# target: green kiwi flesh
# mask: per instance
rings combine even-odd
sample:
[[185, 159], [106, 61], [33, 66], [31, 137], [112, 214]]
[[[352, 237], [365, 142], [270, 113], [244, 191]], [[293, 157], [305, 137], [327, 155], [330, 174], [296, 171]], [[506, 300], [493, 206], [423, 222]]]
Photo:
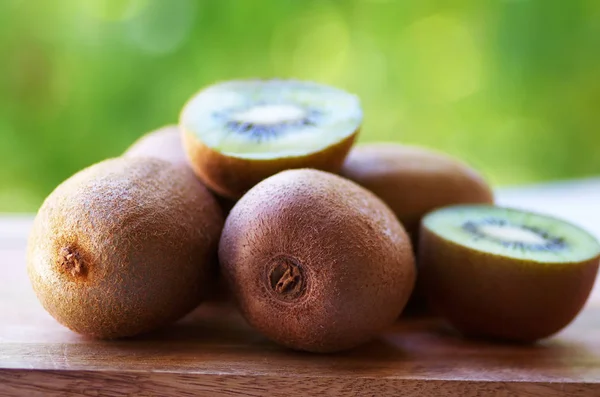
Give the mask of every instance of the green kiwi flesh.
[[321, 151], [346, 139], [357, 131], [362, 121], [362, 111], [357, 97], [339, 89], [316, 83], [291, 80], [239, 80], [219, 83], [204, 89], [191, 99], [183, 109], [180, 120], [182, 128], [193, 135], [207, 147], [225, 155], [238, 158], [261, 160], [286, 157], [296, 157]]
[[237, 202], [227, 219], [220, 242], [219, 257], [222, 270], [243, 315], [250, 324], [275, 342], [294, 349], [315, 352], [333, 352], [352, 348], [373, 338], [383, 328], [393, 323], [404, 307], [413, 288], [415, 277], [414, 258], [410, 241], [404, 229], [386, 205], [372, 193], [350, 181], [335, 175], [317, 170], [300, 169], [281, 172], [259, 183]]
[[216, 201], [190, 170], [162, 160], [147, 158], [119, 158], [104, 161], [79, 172], [58, 186], [47, 198], [37, 214], [28, 244], [27, 271], [34, 290], [43, 307], [58, 321], [74, 331], [94, 338], [109, 339], [136, 335], [171, 323], [195, 308], [206, 295], [216, 273], [218, 240], [224, 220]]
[[467, 335], [525, 342], [529, 342], [550, 336], [568, 325], [576, 316], [586, 302], [595, 281], [600, 257], [600, 246], [597, 240], [584, 230], [565, 221], [544, 215], [513, 209], [483, 205], [447, 207], [430, 213], [423, 219], [418, 252], [421, 278], [428, 298], [435, 311], [443, 316], [457, 329]]

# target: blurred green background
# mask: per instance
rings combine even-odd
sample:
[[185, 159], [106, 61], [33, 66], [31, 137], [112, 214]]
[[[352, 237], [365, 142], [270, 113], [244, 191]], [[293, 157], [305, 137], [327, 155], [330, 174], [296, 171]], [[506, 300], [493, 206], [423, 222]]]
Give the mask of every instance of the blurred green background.
[[0, 211], [35, 211], [45, 196], [60, 182], [81, 168], [107, 157], [119, 155], [131, 142], [146, 131], [175, 122], [182, 104], [198, 89], [217, 80], [250, 77], [294, 77], [332, 84], [359, 94], [366, 114], [361, 141], [389, 140], [426, 145], [449, 152], [478, 167], [495, 185], [524, 183], [589, 176], [600, 173], [600, 0], [589, 0], [338, 1], [250, 0], [0, 0]]

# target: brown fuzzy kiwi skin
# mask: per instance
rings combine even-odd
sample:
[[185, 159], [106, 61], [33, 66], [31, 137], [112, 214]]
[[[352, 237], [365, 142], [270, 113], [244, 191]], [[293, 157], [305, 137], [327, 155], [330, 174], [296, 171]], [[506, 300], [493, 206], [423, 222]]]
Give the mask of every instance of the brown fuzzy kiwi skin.
[[[123, 157], [140, 158], [148, 157], [162, 159], [178, 166], [187, 168], [192, 171], [183, 147], [181, 129], [176, 125], [168, 125], [145, 134], [136, 141], [123, 153]], [[205, 300], [211, 302], [227, 302], [231, 300], [231, 295], [227, 289], [226, 284], [221, 278], [213, 285], [214, 289]], [[223, 215], [226, 217], [236, 201], [215, 194], [214, 196], [222, 210]]]
[[45, 201], [37, 214], [28, 244], [27, 269], [32, 286], [43, 307], [58, 321], [75, 332], [95, 338], [110, 339], [137, 335], [171, 323], [195, 308], [204, 297], [209, 284], [213, 282], [216, 269], [218, 240], [224, 221], [220, 209], [211, 194], [195, 177], [191, 171], [162, 160], [146, 158], [118, 158], [104, 161], [79, 172], [58, 186]]
[[[177, 125], [169, 125], [159, 129], [149, 132], [141, 137], [136, 141], [123, 153], [123, 157], [130, 157], [135, 158], [148, 157], [161, 159], [177, 165], [191, 168], [182, 144], [182, 133]], [[227, 215], [235, 203], [235, 201], [215, 194], [215, 197], [219, 203], [224, 214]]]
[[232, 199], [238, 199], [247, 191], [262, 180], [279, 172], [290, 169], [311, 168], [336, 173], [340, 170], [348, 153], [353, 145], [356, 138], [359, 133], [359, 128], [354, 133], [335, 144], [319, 151], [302, 156], [286, 157], [270, 159], [247, 159], [225, 155], [207, 146], [196, 137], [193, 132], [185, 130], [182, 126], [184, 147], [193, 170], [202, 181], [211, 189], [223, 196]]
[[447, 155], [423, 148], [390, 143], [361, 144], [351, 150], [342, 168], [341, 175], [359, 184], [376, 194], [392, 209], [413, 239], [415, 245], [418, 241], [418, 233], [421, 219], [427, 213], [437, 208], [455, 204], [492, 204], [494, 199], [492, 190], [483, 178], [474, 170], [462, 162]]
[[[482, 176], [462, 162], [444, 154], [424, 148], [390, 143], [375, 143], [356, 146], [350, 152], [341, 171], [341, 175], [361, 185], [374, 193], [392, 209], [409, 234], [415, 250], [418, 246], [420, 222], [423, 216], [434, 209], [455, 204], [490, 204], [494, 202], [493, 192]], [[406, 312], [412, 314], [429, 314], [420, 277], [417, 277], [417, 283]]]
[[161, 159], [179, 165], [187, 165], [187, 159], [182, 145], [180, 128], [176, 125], [168, 125], [156, 130], [148, 132], [133, 143], [123, 154], [124, 157], [149, 157]]
[[373, 194], [352, 182], [338, 176], [317, 170], [300, 169], [284, 171], [261, 182], [240, 199], [227, 218], [219, 246], [219, 256], [222, 270], [243, 315], [250, 324], [273, 341], [293, 349], [314, 352], [334, 352], [352, 348], [373, 338], [383, 328], [393, 323], [403, 309], [414, 286], [415, 272], [413, 252], [408, 236], [389, 208]]
[[600, 258], [596, 257], [579, 263], [545, 263], [507, 258], [471, 249], [444, 239], [424, 226], [420, 232], [419, 262], [420, 278], [423, 282], [428, 299], [435, 311], [443, 316], [458, 330], [467, 336], [529, 343], [553, 335], [568, 325], [582, 309], [592, 289], [596, 276]]

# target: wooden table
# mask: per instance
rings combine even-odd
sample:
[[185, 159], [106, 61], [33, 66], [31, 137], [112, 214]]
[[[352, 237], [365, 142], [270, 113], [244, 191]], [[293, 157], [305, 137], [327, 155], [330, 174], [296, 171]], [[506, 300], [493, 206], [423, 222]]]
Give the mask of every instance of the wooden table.
[[[224, 306], [203, 307], [173, 327], [147, 336], [116, 342], [93, 341], [77, 335], [58, 325], [40, 306], [31, 290], [25, 273], [24, 250], [32, 216], [3, 216], [0, 223], [0, 395], [49, 396], [84, 395], [137, 395], [178, 396], [210, 395], [289, 396], [299, 395], [332, 396], [364, 395], [375, 396], [600, 396], [600, 292], [597, 287], [584, 311], [573, 324], [558, 335], [534, 346], [501, 345], [461, 339], [437, 320], [423, 318], [402, 321], [382, 334], [374, 342], [350, 352], [334, 355], [317, 355], [292, 352], [276, 346], [248, 328], [233, 310]], [[600, 181], [584, 181], [570, 184], [503, 190], [498, 193], [500, 203], [552, 212], [582, 225], [600, 236]]]

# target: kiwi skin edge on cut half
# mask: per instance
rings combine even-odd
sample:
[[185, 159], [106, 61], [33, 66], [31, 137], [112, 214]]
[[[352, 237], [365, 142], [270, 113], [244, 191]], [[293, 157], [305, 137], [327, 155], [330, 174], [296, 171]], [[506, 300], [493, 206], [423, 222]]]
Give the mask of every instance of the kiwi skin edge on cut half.
[[600, 246], [595, 238], [583, 230], [564, 221], [543, 215], [518, 210], [482, 205], [446, 207], [426, 215], [422, 223], [419, 246], [420, 275], [429, 301], [436, 312], [444, 317], [463, 335], [520, 342], [531, 342], [554, 334], [569, 324], [577, 315], [587, 300], [595, 281], [600, 258]]
[[291, 80], [238, 80], [220, 83], [205, 88], [190, 99], [181, 112], [180, 121], [185, 149], [191, 165], [198, 176], [209, 188], [218, 194], [231, 199], [238, 199], [248, 190], [263, 179], [287, 169], [310, 168], [338, 173], [359, 131], [362, 120], [362, 110], [357, 97], [338, 89], [316, 83]]
[[333, 146], [307, 156], [283, 158], [275, 160], [253, 160], [224, 156], [220, 153], [204, 145], [189, 133], [184, 133], [184, 144], [187, 149], [192, 167], [198, 176], [204, 181], [206, 185], [220, 195], [231, 200], [237, 200], [249, 189], [262, 180], [276, 173], [289, 169], [308, 167], [320, 170], [335, 172], [340, 169], [348, 152], [354, 143], [355, 135]]

